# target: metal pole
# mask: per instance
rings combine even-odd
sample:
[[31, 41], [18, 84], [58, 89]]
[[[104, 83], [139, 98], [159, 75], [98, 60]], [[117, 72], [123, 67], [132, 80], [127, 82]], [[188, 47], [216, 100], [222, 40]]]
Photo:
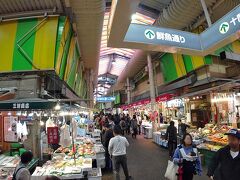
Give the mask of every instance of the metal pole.
[[154, 81], [153, 70], [152, 63], [152, 59], [150, 54], [147, 55], [148, 65], [149, 79], [150, 91], [151, 105], [151, 109], [154, 110], [155, 110], [155, 90]]
[[[152, 59], [150, 53], [148, 53], [147, 56], [148, 65], [149, 81], [150, 94], [151, 102], [151, 110], [153, 114], [155, 110], [155, 93], [156, 95], [155, 91], [154, 80], [153, 70], [152, 63]], [[155, 119], [152, 123], [153, 133], [155, 130]]]
[[200, 0], [201, 2], [201, 4], [203, 8], [204, 12], [208, 25], [208, 27], [211, 27], [212, 25], [212, 21], [211, 21], [209, 13], [207, 7], [205, 0]]

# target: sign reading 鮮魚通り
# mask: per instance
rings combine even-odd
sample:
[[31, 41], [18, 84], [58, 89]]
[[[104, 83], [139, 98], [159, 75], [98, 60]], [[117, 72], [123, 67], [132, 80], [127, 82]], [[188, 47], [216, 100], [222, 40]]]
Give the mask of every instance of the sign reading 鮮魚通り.
[[185, 43], [186, 39], [185, 41], [185, 37], [182, 36], [177, 34], [172, 34], [165, 32], [161, 32], [157, 31], [156, 33], [153, 31], [149, 29], [145, 30], [145, 37], [149, 39], [152, 39], [157, 38], [155, 39], [166, 41], [180, 43]]
[[221, 47], [237, 39], [236, 33], [240, 31], [240, 4], [227, 14], [220, 19], [209, 28], [200, 34], [196, 34], [189, 32], [173, 29], [156, 26], [144, 25], [131, 23], [125, 36], [124, 41], [128, 43], [134, 43], [137, 48], [139, 43], [141, 49], [144, 49], [144, 44], [146, 44], [146, 48], [148, 48], [148, 45], [153, 45], [157, 46], [162, 47], [161, 50], [169, 49], [165, 47], [175, 47], [179, 49], [188, 49], [188, 50], [200, 52], [207, 55], [221, 46]]
[[198, 34], [188, 33], [190, 32], [181, 31], [173, 29], [159, 27], [151, 26], [146, 26], [138, 24], [130, 24], [129, 29], [125, 37], [124, 41], [127, 42], [136, 42], [157, 45], [173, 46], [178, 47], [182, 47], [190, 49], [192, 48], [195, 49], [201, 49], [201, 45]]

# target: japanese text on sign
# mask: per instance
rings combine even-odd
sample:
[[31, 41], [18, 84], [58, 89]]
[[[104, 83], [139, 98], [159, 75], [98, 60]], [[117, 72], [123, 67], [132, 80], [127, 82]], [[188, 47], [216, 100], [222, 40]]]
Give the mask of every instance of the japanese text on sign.
[[240, 13], [235, 16], [237, 17], [232, 17], [232, 20], [229, 22], [232, 24], [235, 26], [236, 26], [236, 22], [240, 23]]
[[29, 109], [29, 103], [14, 103], [13, 105], [13, 109]]
[[47, 130], [48, 140], [48, 144], [58, 144], [59, 140], [58, 131], [58, 127], [48, 127]]
[[181, 43], [185, 43], [186, 39], [185, 41], [185, 37], [174, 34], [167, 33], [161, 32], [157, 32], [156, 35], [157, 39], [162, 40], [173, 42]]

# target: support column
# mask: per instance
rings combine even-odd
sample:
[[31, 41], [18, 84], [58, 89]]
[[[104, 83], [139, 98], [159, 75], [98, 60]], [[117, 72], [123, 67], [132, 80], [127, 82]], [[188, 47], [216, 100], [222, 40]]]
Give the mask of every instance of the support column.
[[208, 25], [209, 28], [210, 26], [211, 28], [212, 24], [209, 13], [207, 7], [205, 0], [200, 0], [201, 2], [201, 4], [203, 8], [204, 12]]
[[90, 77], [89, 88], [89, 92], [90, 100], [91, 100], [89, 104], [90, 104], [90, 108], [93, 108], [94, 104], [93, 103], [93, 98], [94, 94], [93, 96], [94, 87], [93, 89], [94, 83], [94, 73], [93, 69], [90, 69]]
[[130, 84], [130, 80], [131, 79], [127, 78], [127, 104], [130, 104], [131, 102], [131, 95]]
[[[147, 56], [148, 67], [149, 81], [150, 94], [151, 102], [151, 108], [152, 114], [156, 109], [156, 103], [155, 99], [156, 95], [155, 91], [154, 78], [153, 72], [152, 59], [150, 53], [148, 53]], [[156, 131], [156, 126], [155, 121], [152, 122], [153, 132]]]

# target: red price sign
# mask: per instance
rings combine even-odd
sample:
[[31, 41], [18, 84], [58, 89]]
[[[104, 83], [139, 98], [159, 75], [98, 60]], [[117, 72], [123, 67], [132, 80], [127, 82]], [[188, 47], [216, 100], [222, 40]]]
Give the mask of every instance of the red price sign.
[[59, 142], [58, 127], [48, 127], [47, 129], [48, 143], [49, 144], [58, 144]]

